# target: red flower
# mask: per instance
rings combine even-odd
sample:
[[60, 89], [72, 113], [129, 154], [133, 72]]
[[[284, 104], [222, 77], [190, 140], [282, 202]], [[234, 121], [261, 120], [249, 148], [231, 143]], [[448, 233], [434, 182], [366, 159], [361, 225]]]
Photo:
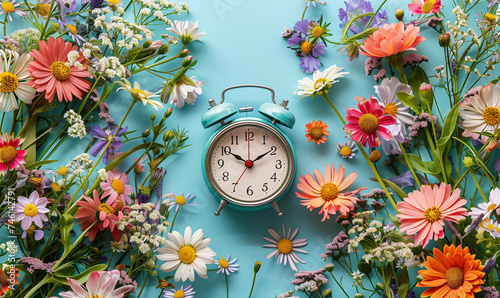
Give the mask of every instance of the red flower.
[[25, 163], [24, 157], [27, 153], [26, 150], [20, 150], [16, 149], [24, 142], [24, 139], [18, 138], [14, 138], [7, 133], [0, 133], [0, 172], [5, 173], [10, 168], [11, 170], [17, 167], [21, 164]]
[[381, 142], [378, 135], [387, 140], [391, 140], [392, 136], [386, 126], [396, 124], [396, 118], [389, 114], [384, 114], [384, 108], [379, 103], [376, 98], [372, 97], [368, 100], [363, 100], [358, 103], [358, 111], [354, 108], [348, 109], [346, 119], [347, 123], [344, 128], [346, 132], [351, 134], [351, 139], [356, 142], [360, 142], [365, 147], [367, 140], [370, 147], [378, 147]]

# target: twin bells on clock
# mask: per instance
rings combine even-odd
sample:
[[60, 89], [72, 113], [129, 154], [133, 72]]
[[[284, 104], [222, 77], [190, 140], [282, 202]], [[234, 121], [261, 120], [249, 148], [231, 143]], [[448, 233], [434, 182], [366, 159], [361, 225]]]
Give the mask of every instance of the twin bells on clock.
[[[277, 202], [285, 196], [292, 186], [296, 171], [296, 158], [294, 149], [290, 140], [277, 124], [292, 128], [295, 122], [295, 117], [286, 107], [289, 101], [285, 99], [280, 104], [276, 103], [274, 90], [266, 86], [254, 85], [238, 85], [224, 89], [218, 104], [212, 99], [208, 100], [211, 108], [202, 116], [201, 121], [205, 129], [219, 123], [223, 125], [215, 131], [209, 139], [203, 153], [202, 162], [202, 167], [204, 178], [208, 186], [217, 199], [221, 199], [219, 207], [214, 214], [219, 215], [221, 210], [226, 206], [243, 211], [257, 211], [272, 206], [281, 217]], [[260, 88], [270, 90], [272, 103], [268, 102], [261, 104], [258, 111], [265, 117], [239, 117], [230, 120], [229, 118], [239, 112], [249, 112], [254, 109], [250, 107], [237, 108], [233, 103], [224, 102], [225, 91], [244, 87]]]

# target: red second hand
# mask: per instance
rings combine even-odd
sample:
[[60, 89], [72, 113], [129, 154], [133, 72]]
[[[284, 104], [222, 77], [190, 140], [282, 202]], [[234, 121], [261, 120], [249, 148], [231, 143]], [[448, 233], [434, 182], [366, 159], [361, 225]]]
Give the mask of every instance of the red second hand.
[[248, 168], [246, 167], [238, 179], [236, 183], [237, 184], [238, 184], [243, 175], [246, 171]]
[[248, 160], [250, 160], [250, 140], [249, 129], [247, 129], [247, 134], [248, 150]]

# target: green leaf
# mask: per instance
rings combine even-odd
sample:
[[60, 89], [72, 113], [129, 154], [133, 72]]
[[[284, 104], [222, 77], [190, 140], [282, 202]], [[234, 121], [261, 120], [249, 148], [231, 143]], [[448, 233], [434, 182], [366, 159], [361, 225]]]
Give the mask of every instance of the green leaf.
[[[412, 69], [412, 74], [410, 78], [409, 79], [409, 84], [411, 88], [414, 95], [420, 100], [421, 106], [423, 110], [428, 110], [427, 107], [427, 101], [422, 95], [420, 91], [420, 87], [422, 83], [426, 83], [428, 84], [430, 83], [428, 78], [425, 72], [420, 66], [417, 66]], [[433, 102], [431, 98], [431, 100], [429, 103], [430, 108], [432, 109]]]
[[[423, 162], [417, 155], [409, 153], [410, 154], [407, 154], [409, 160], [411, 164], [416, 171], [424, 173], [434, 175], [432, 176], [440, 177], [441, 173], [441, 169], [440, 168], [434, 161], [431, 161]], [[396, 159], [401, 163], [407, 165], [406, 161], [403, 156], [400, 156]]]
[[[386, 179], [382, 178], [382, 180], [386, 186], [393, 190], [400, 198], [402, 200], [407, 197], [407, 194], [398, 186], [394, 183]], [[376, 182], [379, 181], [375, 178], [371, 178], [369, 179]]]
[[32, 170], [44, 165], [52, 163], [58, 161], [56, 160], [44, 160], [46, 161], [41, 161], [35, 162], [25, 165], [25, 166], [27, 170]]
[[422, 113], [422, 109], [419, 105], [418, 99], [414, 96], [410, 94], [403, 92], [397, 92], [397, 96], [400, 102], [411, 109], [417, 114], [419, 115]]
[[392, 263], [386, 263], [385, 266], [386, 267], [381, 269], [384, 270], [384, 276], [383, 274], [384, 280], [384, 286], [386, 294], [387, 297], [391, 297], [390, 290], [390, 286], [389, 288], [391, 278], [393, 275], [393, 271], [391, 267], [392, 267]]
[[406, 295], [408, 292], [410, 287], [410, 283], [409, 278], [408, 271], [405, 267], [404, 269], [401, 269], [401, 273], [399, 277], [398, 283], [399, 287], [399, 293], [400, 297], [406, 297]]
[[384, 240], [388, 238], [389, 238], [394, 242], [402, 242], [406, 243], [409, 241], [407, 240], [406, 240], [400, 232], [396, 231], [390, 231], [384, 238]]
[[29, 115], [27, 121], [25, 128], [26, 127], [24, 134], [25, 141], [23, 143], [21, 147], [22, 149], [26, 149], [27, 153], [25, 156], [25, 161], [28, 165], [29, 164], [36, 162], [36, 146], [28, 146], [31, 144], [35, 141], [37, 137], [36, 134], [37, 130], [38, 114], [33, 114], [35, 115]]
[[68, 214], [64, 214], [61, 218], [60, 223], [61, 242], [62, 242], [65, 248], [65, 251], [71, 247], [71, 243], [70, 230], [72, 229], [74, 222], [74, 217]]
[[84, 271], [79, 274], [72, 276], [67, 276], [58, 272], [55, 272], [53, 277], [55, 277], [59, 283], [66, 285], [70, 285], [69, 284], [66, 278], [70, 278], [76, 280], [81, 283], [86, 283], [91, 273], [95, 271], [102, 271], [106, 269], [108, 265], [104, 264], [99, 264], [88, 268]]
[[389, 217], [396, 227], [399, 228], [400, 225], [399, 220], [397, 217], [391, 214], [389, 214]]
[[[443, 152], [442, 148], [443, 149], [446, 145], [446, 144], [450, 139], [456, 127], [459, 110], [459, 105], [458, 103], [453, 106], [453, 107], [448, 113], [445, 118], [443, 125], [442, 133], [440, 138], [437, 143], [437, 146], [440, 152]], [[443, 160], [447, 157], [443, 156]]]

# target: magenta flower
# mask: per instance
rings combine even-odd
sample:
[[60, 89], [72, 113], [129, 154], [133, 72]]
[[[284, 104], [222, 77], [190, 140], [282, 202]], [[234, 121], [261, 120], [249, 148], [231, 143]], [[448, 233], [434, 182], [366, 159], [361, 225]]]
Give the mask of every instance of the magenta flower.
[[[106, 146], [110, 139], [113, 138], [109, 146], [108, 146], [106, 154], [105, 153], [103, 157], [103, 161], [106, 165], [109, 161], [109, 158], [115, 154], [116, 150], [120, 150], [123, 145], [119, 137], [127, 131], [128, 127], [123, 128], [119, 129], [116, 125], [112, 130], [110, 127], [109, 122], [105, 130], [96, 125], [92, 126], [90, 133], [92, 137], [99, 141], [90, 149], [90, 154], [93, 156], [98, 156]], [[114, 138], [111, 137], [117, 132]], [[117, 128], [119, 130], [116, 132]]]
[[24, 231], [28, 230], [34, 222], [39, 228], [43, 228], [43, 221], [48, 221], [47, 215], [44, 215], [50, 211], [46, 208], [47, 202], [47, 198], [43, 197], [40, 198], [37, 191], [33, 191], [28, 198], [21, 196], [18, 197], [18, 201], [15, 207], [15, 221], [21, 221], [21, 226]]
[[100, 186], [104, 192], [102, 197], [110, 196], [109, 197], [106, 202], [106, 204], [111, 206], [118, 198], [121, 199], [124, 205], [132, 203], [131, 202], [130, 196], [132, 192], [132, 187], [128, 184], [129, 182], [128, 178], [125, 173], [122, 173], [116, 168], [111, 171], [108, 171], [106, 181], [100, 183]]

